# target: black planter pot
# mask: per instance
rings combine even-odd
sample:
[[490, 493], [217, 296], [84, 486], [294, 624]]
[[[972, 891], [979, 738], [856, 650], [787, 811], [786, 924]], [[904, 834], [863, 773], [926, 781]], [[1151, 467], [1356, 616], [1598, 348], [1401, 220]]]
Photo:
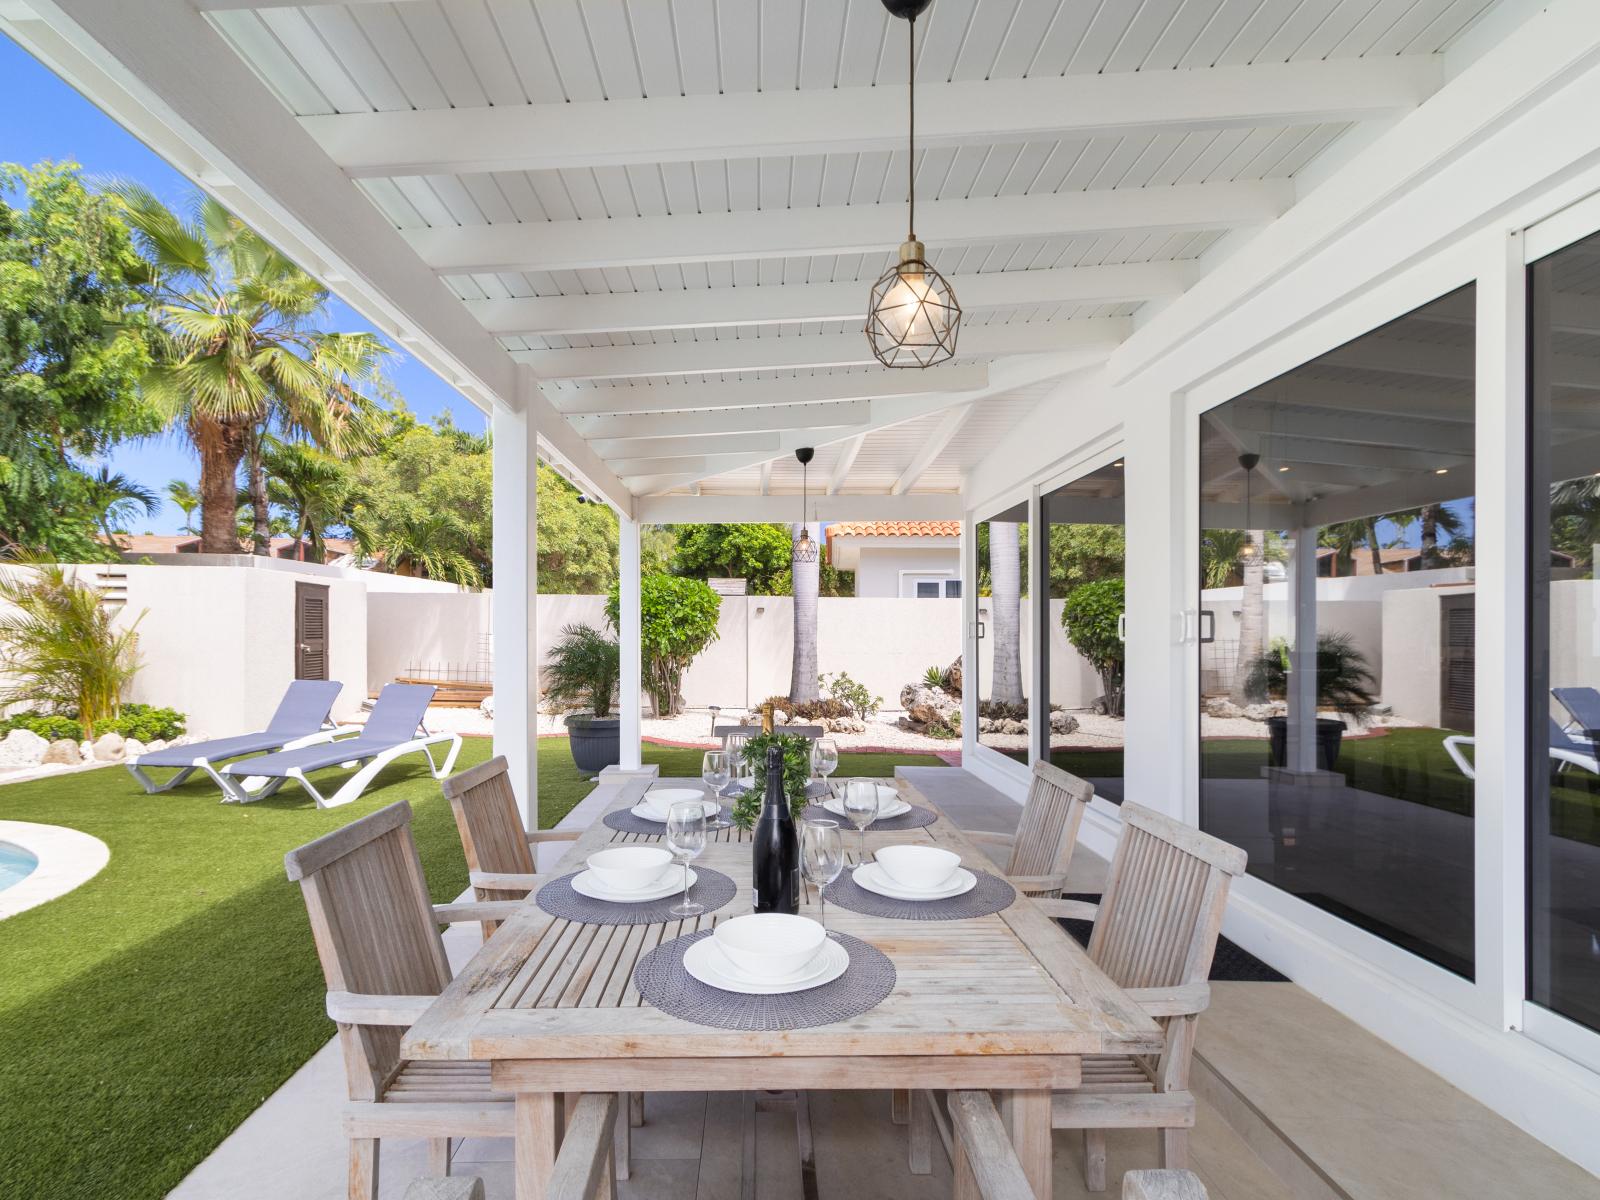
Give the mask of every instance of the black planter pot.
[[620, 760], [620, 718], [570, 717], [567, 722], [570, 750], [575, 764], [581, 772], [596, 773], [605, 767], [618, 764]]
[[[1318, 718], [1316, 722], [1316, 760], [1318, 768], [1325, 771], [1334, 771], [1339, 757], [1345, 725], [1342, 720], [1330, 718]], [[1269, 761], [1272, 766], [1281, 767], [1286, 764], [1287, 730], [1287, 717], [1275, 716], [1267, 719], [1269, 734]]]

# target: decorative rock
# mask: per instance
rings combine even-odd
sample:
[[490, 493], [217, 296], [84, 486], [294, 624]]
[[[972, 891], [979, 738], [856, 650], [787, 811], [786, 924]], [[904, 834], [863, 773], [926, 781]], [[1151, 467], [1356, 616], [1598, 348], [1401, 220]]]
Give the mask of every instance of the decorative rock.
[[78, 743], [80, 762], [88, 762], [94, 760], [94, 747], [92, 742], [85, 740]]
[[1027, 733], [1027, 724], [1023, 721], [1011, 719], [1003, 719], [997, 723], [997, 732], [1006, 735], [1022, 735]]
[[17, 767], [37, 765], [42, 761], [49, 744], [48, 740], [27, 729], [18, 728], [9, 732], [0, 744], [0, 766]]
[[108, 762], [118, 762], [124, 760], [126, 742], [122, 735], [109, 731], [96, 740], [92, 746], [92, 756], [95, 761]]
[[128, 737], [124, 743], [124, 758], [133, 758], [147, 752], [147, 747], [136, 738]]
[[78, 765], [82, 760], [79, 744], [71, 739], [61, 739], [49, 743], [40, 760], [43, 764]]
[[996, 732], [996, 727], [997, 723], [994, 719], [980, 716], [978, 719], [978, 730], [980, 734]]
[[1220, 719], [1235, 719], [1243, 716], [1243, 709], [1226, 698], [1219, 697], [1210, 699], [1205, 702], [1205, 715]]
[[169, 743], [162, 739], [156, 739], [148, 743], [144, 748], [146, 752], [155, 752], [167, 748]]
[[492, 693], [483, 699], [478, 706], [481, 713], [486, 717], [492, 719], [495, 712], [495, 698]]
[[1079, 727], [1079, 721], [1069, 713], [1063, 710], [1053, 710], [1050, 714], [1050, 728], [1052, 733], [1063, 734], [1069, 734], [1076, 731]]
[[949, 667], [946, 672], [947, 682], [946, 689], [957, 698], [961, 697], [963, 684], [963, 661], [962, 656], [958, 656]]
[[960, 704], [958, 699], [942, 689], [937, 689], [918, 684], [908, 684], [900, 690], [900, 703], [910, 721], [923, 725], [947, 723], [949, 714], [959, 710]]
[[1270, 717], [1276, 715], [1274, 708], [1271, 704], [1252, 704], [1244, 708], [1241, 715], [1246, 719], [1259, 722], [1264, 722]]

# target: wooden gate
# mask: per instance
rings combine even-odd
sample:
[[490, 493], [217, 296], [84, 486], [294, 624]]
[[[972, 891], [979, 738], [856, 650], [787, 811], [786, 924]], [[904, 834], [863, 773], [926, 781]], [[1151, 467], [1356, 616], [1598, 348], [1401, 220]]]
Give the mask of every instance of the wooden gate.
[[1440, 632], [1441, 642], [1441, 726], [1468, 734], [1474, 732], [1475, 687], [1475, 597], [1471, 594], [1441, 596]]
[[324, 680], [328, 678], [327, 654], [329, 586], [295, 582], [295, 679]]

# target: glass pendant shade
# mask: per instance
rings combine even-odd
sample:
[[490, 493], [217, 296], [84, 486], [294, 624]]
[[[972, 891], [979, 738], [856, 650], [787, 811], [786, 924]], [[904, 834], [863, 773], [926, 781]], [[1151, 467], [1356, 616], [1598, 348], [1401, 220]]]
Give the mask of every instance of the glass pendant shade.
[[875, 357], [887, 367], [925, 368], [953, 358], [962, 313], [948, 282], [925, 261], [923, 243], [911, 240], [901, 246], [899, 263], [880, 278], [872, 288], [866, 330]]

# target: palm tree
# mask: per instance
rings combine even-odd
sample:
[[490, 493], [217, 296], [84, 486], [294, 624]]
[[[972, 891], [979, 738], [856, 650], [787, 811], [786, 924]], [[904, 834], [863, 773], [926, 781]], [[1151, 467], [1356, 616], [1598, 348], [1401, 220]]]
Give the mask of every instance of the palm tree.
[[452, 514], [443, 512], [424, 514], [397, 511], [385, 514], [374, 524], [352, 519], [352, 528], [358, 548], [364, 556], [380, 559], [388, 570], [396, 574], [446, 581], [469, 587], [481, 587], [482, 577], [470, 551], [470, 534], [463, 522]]
[[[818, 599], [820, 588], [820, 553], [805, 562], [791, 562], [791, 590], [794, 602], [792, 667], [789, 698], [799, 704], [816, 700], [819, 694], [817, 627]], [[798, 543], [802, 530], [808, 530], [808, 525], [796, 523], [791, 526], [791, 542]], [[813, 548], [818, 546], [820, 533], [812, 531], [810, 539]]]
[[1266, 547], [1265, 530], [1246, 531], [1241, 547], [1252, 546], [1253, 552], [1244, 554], [1240, 561], [1242, 589], [1236, 662], [1230, 698], [1238, 705], [1250, 703], [1248, 688], [1248, 665], [1259, 659], [1265, 647], [1266, 626], [1264, 596]]
[[200, 506], [200, 496], [188, 481], [175, 479], [169, 482], [166, 488], [168, 499], [184, 513], [184, 533], [194, 534], [192, 515]]
[[1020, 646], [1021, 616], [1021, 568], [1019, 526], [1014, 522], [990, 521], [989, 526], [989, 557], [992, 616], [995, 637], [990, 699], [999, 704], [1019, 705], [1025, 702], [1022, 678]]
[[324, 532], [327, 526], [341, 521], [351, 489], [351, 477], [340, 461], [303, 443], [295, 442], [285, 443], [270, 438], [263, 451], [263, 462], [267, 472], [269, 500], [290, 512], [296, 545], [296, 557], [303, 562], [306, 536], [310, 537], [313, 560], [325, 562]]
[[160, 510], [160, 499], [154, 491], [118, 472], [113, 472], [103, 464], [94, 474], [85, 476], [86, 500], [101, 534], [108, 546], [116, 549], [115, 531], [125, 526], [141, 511], [148, 516], [155, 516]]
[[1368, 534], [1367, 523], [1361, 519], [1331, 524], [1323, 527], [1319, 535], [1319, 546], [1335, 550], [1333, 574], [1341, 576], [1354, 574], [1355, 550], [1366, 544]]
[[121, 183], [111, 190], [120, 198], [154, 274], [150, 308], [158, 324], [157, 363], [145, 380], [145, 392], [172, 426], [181, 428], [196, 448], [201, 462], [201, 551], [208, 553], [237, 553], [234, 513], [239, 466], [248, 459], [255, 553], [269, 553], [270, 516], [261, 451], [269, 427], [292, 437], [305, 437], [331, 453], [344, 454], [368, 444], [373, 388], [380, 386], [379, 364], [387, 352], [373, 335], [329, 333], [312, 327], [327, 301], [327, 291], [213, 199], [203, 198], [191, 218], [179, 218], [143, 187]]

